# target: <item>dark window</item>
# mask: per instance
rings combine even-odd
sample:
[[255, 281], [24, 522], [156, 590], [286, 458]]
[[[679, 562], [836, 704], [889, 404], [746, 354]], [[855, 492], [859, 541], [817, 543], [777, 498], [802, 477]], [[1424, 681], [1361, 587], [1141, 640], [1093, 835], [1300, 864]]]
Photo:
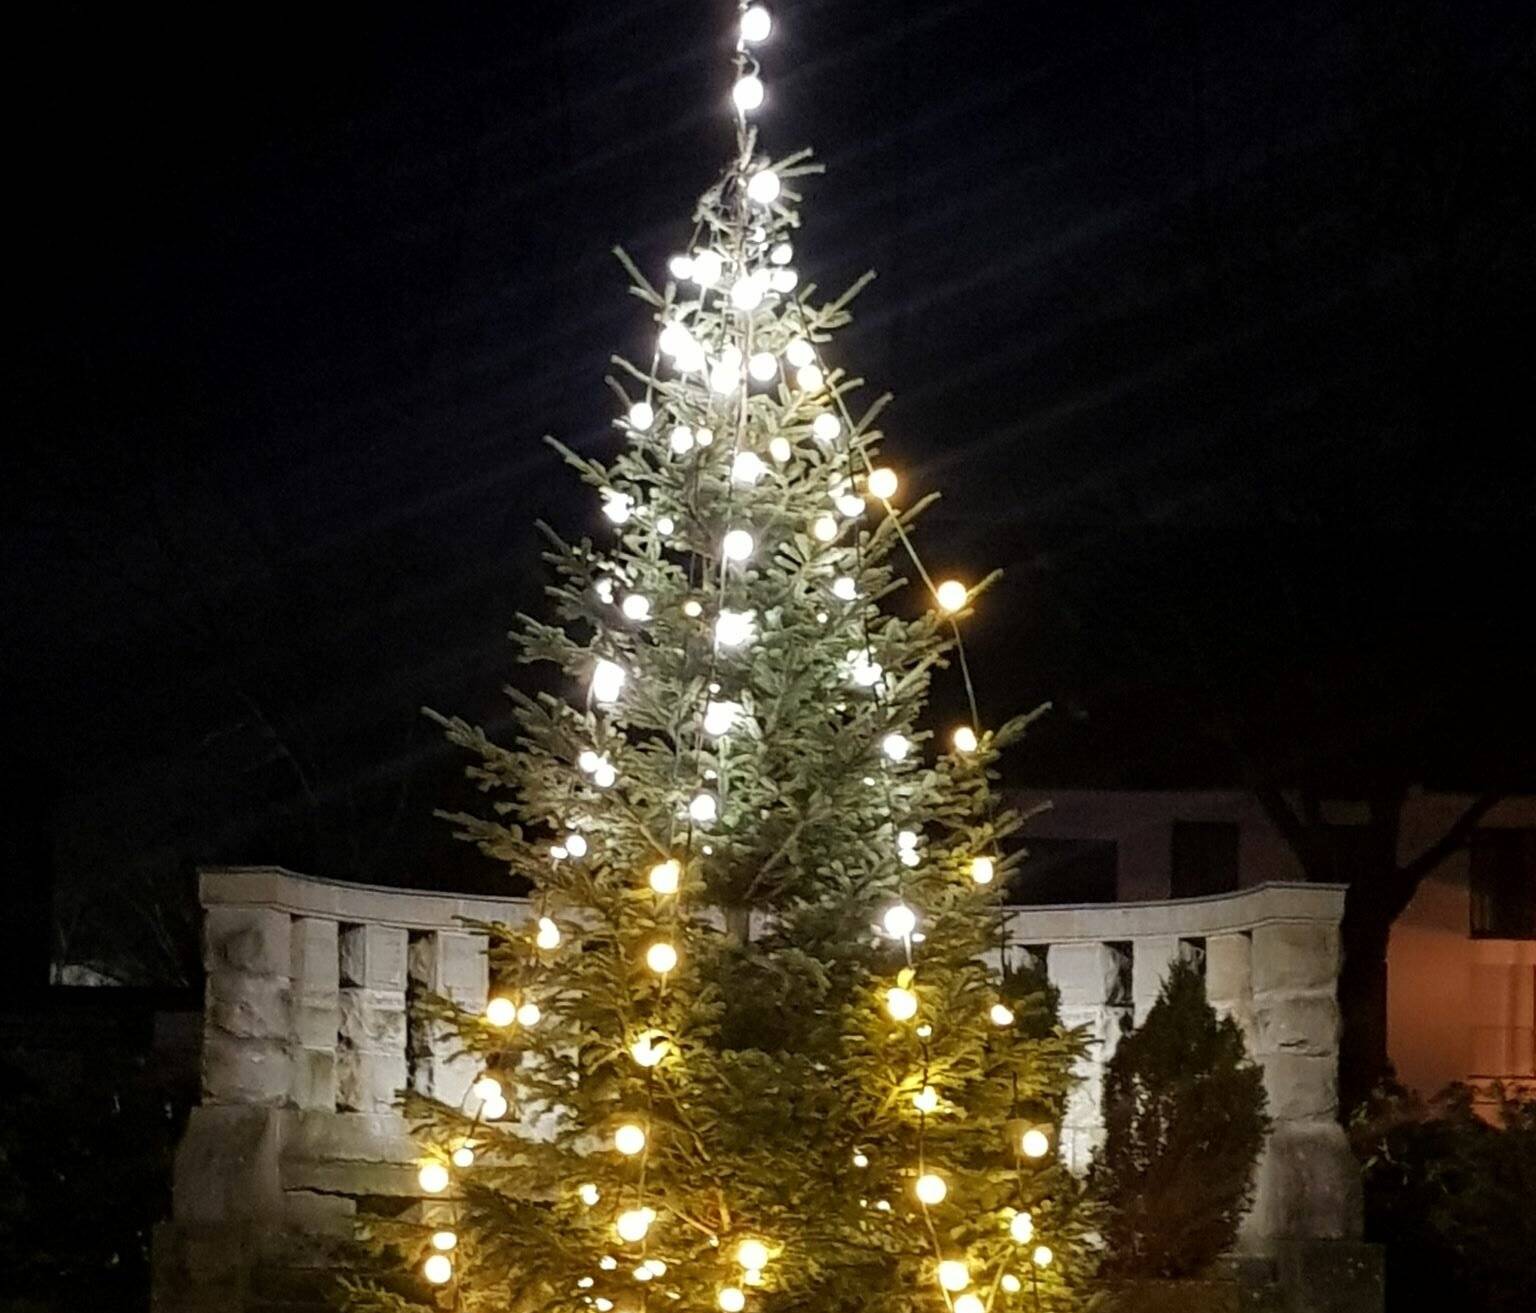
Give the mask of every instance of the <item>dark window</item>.
[[1170, 895], [1176, 898], [1204, 896], [1235, 890], [1238, 884], [1239, 825], [1228, 822], [1197, 822], [1175, 821], [1172, 826]]
[[1528, 939], [1536, 938], [1536, 829], [1497, 828], [1475, 830], [1470, 845], [1471, 934], [1475, 937]]
[[1114, 902], [1117, 895], [1117, 846], [1113, 840], [1036, 838], [1026, 840], [1027, 855], [1010, 882], [1008, 902], [1018, 904], [1065, 904]]

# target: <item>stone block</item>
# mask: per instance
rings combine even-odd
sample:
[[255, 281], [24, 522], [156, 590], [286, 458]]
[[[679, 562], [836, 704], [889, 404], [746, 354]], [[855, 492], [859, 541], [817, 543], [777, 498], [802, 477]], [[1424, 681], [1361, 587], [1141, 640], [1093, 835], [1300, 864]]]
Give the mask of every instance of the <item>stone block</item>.
[[289, 1163], [306, 1160], [374, 1162], [397, 1164], [416, 1164], [420, 1151], [404, 1118], [395, 1111], [353, 1112], [324, 1112], [290, 1111], [282, 1114], [282, 1155], [285, 1171]]
[[1102, 1005], [1112, 1002], [1117, 998], [1121, 966], [1121, 955], [1107, 944], [1095, 943], [1051, 944], [1047, 957], [1047, 970], [1050, 981], [1059, 991], [1063, 1008]]
[[336, 1106], [343, 1110], [371, 1111], [388, 1109], [394, 1106], [407, 1084], [408, 1076], [407, 1066], [403, 1050], [398, 1055], [343, 1051], [338, 1052], [336, 1092]]
[[403, 1061], [406, 1049], [407, 1031], [405, 998], [403, 994], [369, 989], [349, 988], [341, 991], [338, 1042], [340, 1048], [375, 1053], [399, 1053]]
[[259, 1040], [239, 1038], [215, 1029], [205, 1035], [201, 1061], [204, 1103], [219, 1105], [237, 1105], [280, 1106], [287, 1101], [290, 1072], [289, 1047], [286, 1041]]
[[349, 1240], [353, 1233], [357, 1209], [355, 1199], [340, 1195], [301, 1189], [286, 1190], [283, 1197], [285, 1229], [308, 1234]]
[[319, 1002], [295, 995], [290, 1002], [291, 1036], [295, 1044], [305, 1048], [334, 1053], [339, 1040], [340, 1024], [339, 999], [335, 996], [328, 1002]]
[[1359, 1170], [1341, 1127], [1332, 1121], [1303, 1124], [1277, 1124], [1257, 1167], [1255, 1200], [1243, 1224], [1240, 1242], [1245, 1250], [1273, 1253], [1277, 1242], [1286, 1239], [1356, 1239], [1362, 1231], [1363, 1207]]
[[1338, 929], [1332, 923], [1282, 922], [1258, 926], [1252, 933], [1252, 980], [1255, 997], [1273, 991], [1320, 990], [1331, 994], [1335, 992], [1341, 959]]
[[339, 961], [342, 984], [372, 989], [404, 993], [407, 982], [407, 933], [404, 929], [376, 924], [346, 926], [339, 937]]
[[223, 970], [208, 973], [205, 985], [205, 1030], [217, 1030], [233, 1037], [287, 1041], [290, 1031], [289, 979], [285, 976], [260, 976]]
[[1211, 935], [1206, 942], [1206, 995], [1213, 1007], [1238, 1010], [1251, 1003], [1253, 989], [1252, 968], [1252, 941], [1246, 933]]
[[1338, 1007], [1332, 995], [1322, 993], [1289, 997], [1276, 1002], [1266, 1002], [1256, 1009], [1256, 1048], [1262, 1058], [1277, 1053], [1293, 1053], [1334, 1059], [1338, 1049], [1340, 1018]]
[[1314, 1056], [1298, 1053], [1280, 1052], [1264, 1054], [1261, 1059], [1269, 1114], [1277, 1122], [1319, 1120], [1332, 1120], [1338, 1112], [1337, 1061], [1335, 1056]]
[[319, 1002], [334, 1000], [339, 986], [339, 928], [335, 921], [323, 918], [302, 917], [293, 919], [291, 926], [291, 962], [289, 974], [293, 982], [293, 995]]
[[338, 1077], [338, 1059], [334, 1050], [294, 1047], [290, 1054], [291, 1065], [288, 1102], [297, 1109], [334, 1110], [337, 1103]]
[[486, 937], [468, 932], [438, 931], [412, 939], [409, 948], [409, 972], [413, 987], [450, 998], [462, 1008], [477, 1011], [483, 1008], [488, 995], [489, 975]]
[[203, 934], [204, 964], [208, 972], [228, 971], [254, 975], [288, 976], [291, 961], [290, 916], [285, 912], [267, 908], [230, 905], [215, 905], [205, 909]]
[[1132, 995], [1134, 1024], [1140, 1025], [1153, 1005], [1173, 963], [1180, 959], [1182, 948], [1180, 939], [1176, 936], [1147, 936], [1136, 939], [1132, 945]]
[[173, 1163], [173, 1214], [178, 1226], [217, 1227], [236, 1222], [278, 1222], [282, 1215], [282, 1194], [279, 1182], [279, 1160], [281, 1144], [281, 1114], [273, 1110], [251, 1107], [221, 1107], [204, 1105], [192, 1109]]

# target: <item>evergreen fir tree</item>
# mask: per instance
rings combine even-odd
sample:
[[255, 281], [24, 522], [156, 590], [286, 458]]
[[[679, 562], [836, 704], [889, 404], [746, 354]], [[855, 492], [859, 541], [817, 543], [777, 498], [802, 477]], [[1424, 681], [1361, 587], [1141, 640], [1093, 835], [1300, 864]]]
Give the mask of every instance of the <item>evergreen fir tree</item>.
[[643, 369], [620, 361], [620, 450], [607, 464], [561, 449], [599, 499], [607, 524], [599, 542], [548, 537], [555, 623], [520, 619], [521, 659], [555, 666], [570, 696], [510, 694], [520, 730], [508, 747], [461, 721], [444, 722], [494, 805], [493, 817], [456, 817], [462, 833], [533, 887], [528, 925], [490, 927], [493, 997], [483, 1016], [435, 1006], [486, 1072], [461, 1109], [413, 1100], [425, 1144], [426, 1225], [378, 1226], [403, 1263], [399, 1281], [354, 1290], [358, 1306], [713, 1311], [1024, 1309], [1072, 1307], [1085, 1254], [1073, 1183], [1056, 1160], [1054, 1124], [1081, 1041], [1039, 1021], [1041, 984], [998, 972], [1005, 840], [1018, 821], [994, 809], [989, 783], [998, 753], [1023, 733], [1026, 717], [989, 732], [967, 724], [940, 750], [919, 725], [933, 672], [947, 665], [977, 588], [934, 584], [911, 555], [924, 592], [905, 617], [880, 608], [904, 586], [895, 563], [921, 504], [900, 510], [895, 475], [876, 466], [880, 402], [854, 415], [855, 388], [832, 347], [853, 292], [824, 301], [792, 271], [800, 185], [815, 170], [804, 152], [771, 163], [759, 154], [749, 115], [762, 93], [748, 39], [737, 46], [736, 154], [697, 206], [693, 235], [660, 287], [625, 263], [659, 330], [656, 357]]
[[1192, 963], [1176, 962], [1141, 1026], [1119, 1044], [1106, 1069], [1103, 1099], [1106, 1141], [1094, 1170], [1094, 1187], [1105, 1203], [1106, 1271], [1118, 1277], [1174, 1278], [1199, 1274], [1234, 1245], [1241, 1220], [1252, 1199], [1254, 1168], [1269, 1128], [1261, 1069], [1249, 1059], [1240, 1030], [1230, 1018], [1219, 1018], [1206, 1000], [1204, 982]]

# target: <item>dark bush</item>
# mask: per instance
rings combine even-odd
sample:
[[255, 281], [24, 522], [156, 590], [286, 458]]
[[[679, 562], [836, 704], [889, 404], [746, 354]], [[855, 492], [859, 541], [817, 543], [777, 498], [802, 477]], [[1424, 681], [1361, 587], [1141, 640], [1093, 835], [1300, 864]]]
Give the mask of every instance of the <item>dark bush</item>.
[[1248, 1059], [1240, 1031], [1230, 1019], [1219, 1019], [1206, 1000], [1202, 979], [1192, 965], [1176, 963], [1143, 1024], [1121, 1042], [1106, 1069], [1103, 1105], [1107, 1139], [1093, 1171], [1093, 1190], [1105, 1210], [1105, 1275], [1114, 1279], [1183, 1277], [1201, 1273], [1231, 1247], [1252, 1194], [1253, 1169], [1269, 1128], [1260, 1070]]

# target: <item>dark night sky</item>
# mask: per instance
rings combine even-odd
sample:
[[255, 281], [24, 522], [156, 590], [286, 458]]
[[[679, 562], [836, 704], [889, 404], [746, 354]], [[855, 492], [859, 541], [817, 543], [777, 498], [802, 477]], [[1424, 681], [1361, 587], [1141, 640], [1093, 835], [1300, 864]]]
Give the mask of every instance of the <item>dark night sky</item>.
[[[768, 147], [815, 146], [829, 172], [809, 189], [802, 271], [828, 288], [878, 270], [840, 349], [877, 390], [895, 390], [889, 452], [916, 490], [943, 488], [922, 540], [936, 565], [1008, 571], [971, 638], [992, 715], [1054, 698], [1058, 711], [1013, 769], [1031, 783], [1226, 783], [1247, 759], [1283, 775], [1399, 769], [1451, 784], [1512, 776], [1530, 754], [1532, 33], [1528, 3], [923, 4], [785, 0], [766, 60]], [[12, 825], [49, 828], [65, 886], [96, 889], [197, 859], [264, 860], [377, 881], [487, 879], [429, 818], [458, 799], [457, 766], [415, 711], [423, 703], [494, 721], [513, 611], [539, 603], [533, 517], [596, 533], [595, 510], [537, 440], [546, 432], [598, 453], [609, 448], [606, 355], [638, 349], [646, 324], [608, 250], [620, 241], [655, 272], [725, 154], [728, 4], [609, 3], [131, 8], [56, 4], [23, 46], [11, 257], [21, 282], [22, 390], [1, 581]]]

